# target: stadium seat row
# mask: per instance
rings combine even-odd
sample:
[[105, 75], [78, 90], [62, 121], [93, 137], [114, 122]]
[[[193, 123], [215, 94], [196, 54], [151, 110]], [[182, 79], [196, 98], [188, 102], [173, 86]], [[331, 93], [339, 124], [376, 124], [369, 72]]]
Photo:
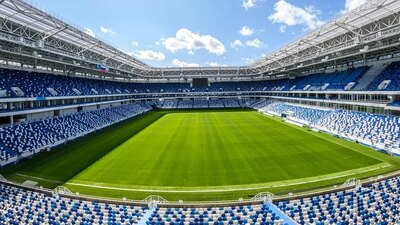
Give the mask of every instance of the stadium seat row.
[[208, 87], [196, 88], [192, 88], [189, 83], [129, 83], [74, 77], [33, 72], [29, 72], [5, 69], [0, 69], [0, 91], [6, 91], [1, 97], [35, 97], [74, 96], [109, 95], [132, 94], [136, 93], [191, 92], [218, 92], [222, 91], [226, 92], [243, 91], [275, 91], [282, 90], [286, 91], [293, 90], [344, 90], [346, 85], [351, 82], [356, 82], [368, 69], [368, 67], [360, 67], [360, 68], [339, 72], [324, 74], [317, 74], [289, 79], [262, 81], [224, 82], [217, 82], [211, 83]]
[[150, 106], [146, 104], [128, 104], [109, 108], [77, 113], [65, 116], [11, 125], [0, 128], [0, 161], [7, 161], [13, 158], [17, 158], [22, 155], [24, 156], [33, 154], [39, 151], [78, 137], [102, 128], [151, 110]]

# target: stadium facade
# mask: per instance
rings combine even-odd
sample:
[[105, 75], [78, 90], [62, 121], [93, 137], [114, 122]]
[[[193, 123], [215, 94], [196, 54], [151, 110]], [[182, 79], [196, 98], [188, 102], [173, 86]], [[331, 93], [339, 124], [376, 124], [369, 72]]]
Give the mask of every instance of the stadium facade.
[[[0, 130], [0, 167], [6, 167], [62, 144], [109, 126], [155, 109], [252, 108], [264, 113], [285, 118], [292, 123], [308, 126], [313, 129], [358, 142], [395, 156], [400, 154], [400, 70], [400, 0], [372, 0], [358, 8], [345, 14], [291, 43], [249, 65], [234, 67], [181, 67], [155, 68], [135, 58], [65, 22], [21, 0], [2, 0], [0, 6], [0, 122], [3, 126]], [[32, 187], [28, 188], [4, 179], [0, 181], [0, 224], [40, 223], [104, 223], [121, 224], [138, 223], [152, 225], [175, 224], [317, 224], [399, 224], [400, 188], [399, 175], [395, 172], [367, 181], [352, 180], [344, 186], [332, 188], [327, 191], [276, 197], [269, 194], [263, 194], [249, 200], [221, 203], [189, 203], [199, 207], [190, 209], [183, 207], [183, 202], [170, 203], [160, 198], [151, 198], [141, 202], [121, 201], [117, 203], [75, 195], [61, 188], [54, 191]], [[166, 208], [147, 209], [158, 205]], [[34, 207], [38, 209], [39, 214], [32, 211]], [[52, 206], [47, 210], [45, 204]]]

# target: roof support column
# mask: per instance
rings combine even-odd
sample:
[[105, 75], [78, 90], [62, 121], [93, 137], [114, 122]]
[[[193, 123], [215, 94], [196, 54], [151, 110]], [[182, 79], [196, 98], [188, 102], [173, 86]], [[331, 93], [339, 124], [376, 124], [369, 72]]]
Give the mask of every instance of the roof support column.
[[366, 66], [367, 62], [366, 61], [366, 55], [367, 54], [363, 53], [363, 58], [364, 64], [362, 65]]
[[35, 58], [34, 60], [34, 64], [33, 67], [35, 71], [37, 68], [37, 63], [38, 65], [37, 60], [37, 58]]

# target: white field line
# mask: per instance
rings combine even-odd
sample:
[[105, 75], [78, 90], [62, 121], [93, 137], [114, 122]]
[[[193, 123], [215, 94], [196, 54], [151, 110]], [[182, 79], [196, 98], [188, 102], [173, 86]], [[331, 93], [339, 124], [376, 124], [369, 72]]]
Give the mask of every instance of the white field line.
[[64, 182], [53, 180], [43, 178], [32, 176], [27, 175], [19, 173], [14, 174], [18, 176], [34, 179], [37, 180], [41, 180], [50, 182], [55, 183], [63, 184], [66, 182]]
[[[274, 185], [267, 186], [251, 187], [236, 188], [216, 189], [211, 189], [189, 190], [167, 190], [163, 189], [159, 190], [155, 189], [128, 188], [116, 187], [104, 186], [85, 184], [71, 182], [65, 183], [68, 185], [94, 188], [101, 189], [118, 190], [122, 191], [143, 192], [148, 192], [171, 193], [193, 193], [216, 192], [228, 192], [239, 191], [254, 190], [270, 188], [282, 187], [291, 186], [309, 183], [313, 183], [321, 181], [334, 179], [348, 176], [358, 174], [361, 172], [353, 172], [347, 173], [342, 175], [326, 177], [327, 178], [321, 178], [311, 181], [307, 181], [295, 182], [286, 184], [286, 183]], [[362, 173], [384, 168], [391, 166], [392, 165], [388, 164], [387, 165], [362, 171]]]

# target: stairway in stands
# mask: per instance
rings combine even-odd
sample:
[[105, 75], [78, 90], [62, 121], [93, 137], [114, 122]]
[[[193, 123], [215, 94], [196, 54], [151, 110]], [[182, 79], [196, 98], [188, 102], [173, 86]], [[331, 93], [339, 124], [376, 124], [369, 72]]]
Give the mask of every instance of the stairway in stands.
[[375, 79], [387, 66], [388, 65], [384, 64], [379, 63], [374, 65], [357, 81], [357, 85], [351, 90], [355, 91], [358, 91], [365, 90]]
[[143, 215], [140, 220], [139, 220], [137, 225], [146, 225], [147, 220], [148, 221], [150, 217], [153, 212], [153, 210], [151, 209], [147, 209]]
[[280, 208], [273, 204], [270, 204], [269, 206], [272, 211], [278, 216], [279, 216], [279, 218], [283, 220], [283, 224], [286, 225], [297, 225], [297, 224], [294, 220], [279, 209]]

